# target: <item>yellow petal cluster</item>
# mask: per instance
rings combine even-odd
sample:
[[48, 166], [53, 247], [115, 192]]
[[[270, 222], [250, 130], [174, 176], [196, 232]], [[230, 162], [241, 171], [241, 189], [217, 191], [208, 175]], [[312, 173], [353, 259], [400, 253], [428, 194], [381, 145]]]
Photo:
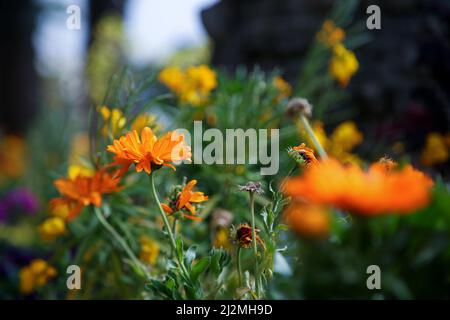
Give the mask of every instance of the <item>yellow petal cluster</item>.
[[169, 67], [162, 70], [158, 76], [158, 80], [165, 85], [178, 96], [181, 103], [186, 104], [190, 104], [194, 106], [201, 106], [207, 102], [212, 90], [217, 87], [217, 81], [216, 74], [212, 69], [205, 65], [201, 65], [197, 66], [190, 66], [184, 71], [177, 67]]

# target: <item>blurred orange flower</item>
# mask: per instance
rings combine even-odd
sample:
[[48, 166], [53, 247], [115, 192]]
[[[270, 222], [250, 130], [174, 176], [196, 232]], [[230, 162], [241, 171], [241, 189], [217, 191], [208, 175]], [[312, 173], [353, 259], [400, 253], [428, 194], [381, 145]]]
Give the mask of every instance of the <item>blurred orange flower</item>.
[[183, 213], [183, 216], [189, 219], [197, 221], [202, 220], [196, 216], [196, 209], [193, 203], [199, 203], [204, 202], [208, 200], [208, 196], [205, 196], [203, 192], [195, 191], [197, 192], [191, 191], [197, 183], [197, 180], [191, 180], [182, 190], [179, 194], [177, 199], [175, 203], [167, 205], [168, 204], [162, 204], [164, 211], [170, 215], [174, 213], [175, 211], [179, 211], [185, 208], [191, 213]]
[[23, 173], [26, 167], [26, 142], [20, 137], [12, 135], [8, 135], [0, 138], [0, 180], [3, 180], [3, 177], [10, 178], [16, 178], [20, 177]]
[[324, 208], [312, 205], [308, 205], [297, 201], [292, 202], [284, 212], [284, 217], [287, 223], [292, 227], [293, 231], [303, 236], [314, 238], [319, 238], [327, 235], [330, 228], [330, 217], [328, 213]]
[[56, 269], [48, 264], [46, 260], [40, 259], [33, 259], [28, 266], [24, 267], [19, 271], [20, 287], [20, 292], [25, 295], [31, 294], [37, 287], [41, 287], [45, 285], [52, 278], [56, 277], [57, 273]]
[[105, 194], [116, 192], [122, 189], [118, 184], [120, 183], [120, 179], [114, 177], [114, 174], [101, 169], [96, 172], [92, 177], [82, 176], [78, 176], [74, 179], [60, 178], [53, 183], [63, 197], [51, 199], [50, 205], [52, 212], [55, 212], [54, 216], [60, 216], [56, 213], [66, 214], [69, 221], [76, 217], [84, 206], [94, 205], [100, 207], [102, 203], [102, 195]]
[[397, 170], [382, 163], [372, 164], [367, 171], [363, 171], [359, 166], [355, 165], [344, 166], [334, 159], [329, 159], [307, 169], [302, 176], [288, 179], [284, 188], [286, 194], [299, 198], [314, 204], [335, 206], [339, 208], [364, 215], [374, 215], [386, 213], [409, 213], [427, 205], [430, 200], [430, 189], [433, 185], [433, 181], [423, 173], [414, 169], [409, 165]]
[[191, 156], [190, 147], [184, 144], [184, 136], [176, 133], [175, 131], [166, 133], [164, 136], [158, 139], [149, 127], [144, 127], [141, 132], [141, 137], [136, 130], [134, 130], [119, 138], [119, 140], [114, 140], [113, 145], [108, 145], [107, 150], [115, 154], [114, 161], [114, 165], [122, 166], [118, 175], [123, 175], [134, 162], [137, 172], [145, 171], [146, 173], [150, 174], [152, 170], [152, 164], [156, 166], [168, 166], [175, 170], [175, 167], [168, 163], [184, 160], [190, 160]]

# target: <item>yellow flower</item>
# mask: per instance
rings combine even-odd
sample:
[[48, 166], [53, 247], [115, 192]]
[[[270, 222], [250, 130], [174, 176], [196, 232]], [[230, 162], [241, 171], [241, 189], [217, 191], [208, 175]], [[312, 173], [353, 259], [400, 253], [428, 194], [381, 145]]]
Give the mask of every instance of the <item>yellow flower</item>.
[[329, 20], [326, 20], [323, 24], [321, 29], [317, 34], [317, 40], [323, 44], [329, 47], [332, 47], [343, 41], [345, 37], [345, 32], [342, 28], [336, 27], [336, 26], [333, 21]]
[[79, 176], [86, 177], [91, 177], [95, 174], [95, 170], [86, 166], [76, 165], [71, 165], [73, 166], [69, 166], [68, 172], [68, 176], [70, 179], [74, 179]]
[[23, 173], [25, 169], [26, 165], [26, 145], [25, 141], [21, 138], [17, 136], [12, 135], [8, 135], [0, 138], [0, 182], [4, 178], [16, 178], [20, 177]]
[[449, 147], [446, 142], [446, 138], [441, 134], [437, 132], [432, 132], [427, 135], [425, 146], [422, 152], [421, 157], [421, 162], [426, 166], [432, 166], [438, 164], [447, 162], [449, 158]]
[[35, 259], [27, 266], [23, 268], [19, 271], [20, 286], [20, 290], [22, 294], [27, 295], [32, 293], [36, 288], [44, 286], [50, 279], [55, 277], [57, 273], [56, 269], [50, 266], [45, 260], [41, 259]]
[[180, 94], [182, 90], [183, 86], [185, 82], [185, 75], [181, 69], [177, 67], [167, 67], [160, 72], [158, 76], [158, 80], [169, 88], [169, 89], [178, 94]]
[[219, 227], [216, 231], [215, 234], [213, 241], [213, 247], [217, 248], [221, 248], [228, 249], [231, 247], [230, 234], [230, 232], [228, 228]]
[[[319, 141], [326, 151], [330, 155], [344, 163], [361, 164], [362, 160], [356, 155], [351, 153], [352, 150], [363, 141], [363, 135], [358, 129], [355, 123], [351, 121], [347, 121], [340, 124], [336, 127], [329, 137], [327, 135], [324, 129], [323, 122], [315, 121], [312, 126], [314, 132]], [[314, 146], [313, 142], [308, 137], [308, 145]]]
[[62, 235], [66, 233], [66, 227], [65, 220], [61, 217], [55, 216], [47, 219], [42, 223], [41, 223], [39, 227], [39, 231], [41, 238], [45, 241], [52, 241], [61, 235]]
[[116, 137], [124, 127], [126, 123], [126, 119], [123, 114], [123, 112], [119, 109], [115, 108], [111, 110], [107, 106], [103, 106], [98, 109], [98, 111], [101, 115], [103, 119], [103, 125], [101, 131], [103, 136], [107, 137], [110, 133], [114, 137]]
[[156, 116], [145, 112], [137, 116], [134, 120], [131, 125], [131, 131], [136, 130], [137, 132], [141, 132], [144, 127], [150, 127], [153, 131], [153, 132], [157, 133], [159, 132], [161, 128], [159, 124], [158, 125]]
[[283, 99], [290, 97], [292, 93], [292, 88], [290, 84], [281, 77], [277, 76], [273, 78], [272, 85], [279, 91], [278, 95], [276, 99], [277, 103]]
[[201, 65], [197, 66], [192, 66], [187, 69], [186, 74], [189, 85], [193, 87], [203, 95], [208, 95], [217, 85], [217, 81], [215, 72], [206, 65]]
[[210, 93], [217, 85], [216, 73], [206, 65], [200, 65], [198, 66], [191, 66], [184, 72], [180, 69], [176, 67], [169, 67], [164, 69], [159, 73], [158, 78], [159, 81], [164, 84], [172, 91], [178, 95], [180, 102], [184, 104], [188, 103], [194, 106], [200, 106], [207, 102]]
[[74, 179], [78, 176], [90, 177], [94, 175], [95, 171], [92, 167], [88, 165], [87, 159], [89, 155], [89, 137], [87, 132], [81, 132], [76, 134], [73, 138], [71, 143], [71, 147], [68, 160], [69, 165], [67, 174], [70, 179]]
[[343, 87], [347, 86], [350, 79], [353, 75], [359, 68], [359, 64], [357, 59], [353, 51], [347, 49], [343, 44], [339, 43], [333, 47], [333, 55], [329, 67], [329, 72], [332, 77]]
[[158, 244], [154, 241], [148, 237], [142, 236], [140, 239], [141, 250], [140, 255], [140, 260], [146, 264], [150, 265], [154, 265], [156, 264], [159, 253], [160, 248]]
[[358, 129], [355, 123], [351, 121], [345, 121], [337, 126], [333, 132], [330, 137], [331, 143], [334, 145], [339, 145], [344, 151], [348, 151], [352, 150], [355, 146], [359, 145], [363, 140], [363, 135]]

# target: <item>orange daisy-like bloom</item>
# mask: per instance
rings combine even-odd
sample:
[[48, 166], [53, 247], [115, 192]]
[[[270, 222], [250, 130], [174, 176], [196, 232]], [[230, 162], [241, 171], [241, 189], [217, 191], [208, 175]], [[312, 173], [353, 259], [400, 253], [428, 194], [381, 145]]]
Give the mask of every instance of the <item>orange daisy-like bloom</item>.
[[143, 127], [140, 137], [136, 129], [130, 132], [116, 140], [114, 140], [113, 145], [108, 145], [107, 150], [115, 154], [114, 164], [122, 167], [118, 175], [123, 175], [133, 163], [137, 172], [145, 171], [146, 173], [150, 174], [152, 170], [152, 165], [159, 167], [162, 166], [168, 166], [175, 170], [175, 167], [168, 162], [176, 162], [184, 160], [190, 160], [191, 156], [190, 147], [184, 144], [184, 136], [173, 132], [169, 132], [159, 139], [155, 135], [149, 127]]
[[52, 199], [50, 202], [50, 209], [55, 216], [60, 216], [68, 220], [71, 220], [76, 217], [84, 206], [94, 205], [100, 207], [102, 203], [102, 195], [119, 191], [122, 188], [118, 185], [121, 180], [113, 176], [115, 175], [102, 169], [97, 171], [92, 177], [84, 176], [78, 176], [73, 179], [62, 178], [55, 181], [54, 184], [62, 196], [62, 197]]
[[170, 215], [177, 211], [181, 211], [186, 218], [197, 221], [201, 221], [201, 219], [196, 216], [196, 209], [194, 203], [199, 203], [204, 202], [208, 200], [208, 196], [205, 196], [203, 192], [195, 191], [197, 192], [192, 191], [197, 182], [196, 180], [191, 180], [176, 196], [176, 198], [171, 200], [169, 204], [162, 204], [163, 210]]
[[427, 205], [430, 200], [430, 189], [433, 185], [433, 181], [423, 173], [414, 169], [409, 164], [398, 171], [382, 163], [372, 164], [367, 171], [363, 171], [359, 166], [355, 165], [344, 166], [334, 159], [329, 159], [307, 169], [302, 176], [288, 179], [284, 186], [286, 194], [314, 204], [330, 205], [364, 215], [374, 215], [386, 213], [409, 213]]

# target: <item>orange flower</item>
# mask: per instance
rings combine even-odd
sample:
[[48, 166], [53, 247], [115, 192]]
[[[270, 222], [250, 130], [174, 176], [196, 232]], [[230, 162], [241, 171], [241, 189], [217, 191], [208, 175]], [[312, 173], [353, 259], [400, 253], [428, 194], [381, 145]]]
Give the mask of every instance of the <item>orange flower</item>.
[[393, 170], [392, 167], [381, 163], [377, 163], [370, 166], [367, 172], [363, 171], [359, 166], [354, 165], [344, 166], [334, 159], [329, 159], [307, 169], [302, 176], [288, 179], [285, 185], [285, 191], [288, 195], [302, 199], [315, 204], [332, 205], [342, 209], [365, 215], [374, 215], [386, 213], [409, 213], [427, 205], [430, 200], [430, 189], [433, 185], [433, 181], [423, 173], [414, 169], [409, 165], [399, 170]]
[[61, 213], [62, 215], [66, 214], [69, 221], [76, 217], [84, 206], [94, 205], [100, 207], [102, 203], [102, 195], [119, 191], [122, 188], [118, 186], [120, 179], [114, 178], [114, 174], [106, 172], [103, 168], [95, 173], [92, 177], [81, 176], [71, 179], [62, 178], [55, 181], [54, 184], [62, 196], [62, 197], [52, 199], [50, 202], [51, 211], [57, 216]]
[[191, 180], [181, 191], [176, 197], [175, 201], [171, 201], [170, 205], [162, 204], [163, 210], [170, 215], [176, 211], [187, 211], [183, 209], [187, 209], [189, 213], [183, 212], [183, 216], [189, 219], [197, 221], [202, 221], [199, 217], [195, 216], [196, 214], [196, 207], [191, 203], [199, 203], [204, 202], [208, 200], [208, 196], [205, 196], [203, 192], [195, 191], [197, 192], [191, 191], [198, 182], [195, 180]]
[[168, 166], [175, 170], [175, 167], [167, 162], [175, 162], [183, 160], [190, 160], [191, 155], [190, 148], [184, 144], [184, 136], [180, 135], [175, 132], [169, 132], [159, 139], [154, 134], [152, 130], [148, 127], [144, 127], [141, 132], [141, 137], [136, 130], [134, 130], [119, 138], [119, 140], [114, 140], [113, 145], [108, 145], [107, 150], [115, 154], [114, 164], [122, 167], [118, 175], [123, 175], [134, 162], [137, 172], [145, 171], [146, 173], [150, 174], [152, 170], [152, 164], [156, 166]]
[[326, 210], [317, 206], [304, 204], [297, 201], [295, 201], [284, 211], [284, 217], [286, 221], [296, 233], [307, 237], [316, 238], [324, 237], [328, 234], [330, 227], [330, 216]]
[[314, 153], [313, 149], [306, 147], [305, 143], [303, 143], [298, 146], [296, 146], [292, 148], [288, 151], [291, 156], [298, 162], [304, 163], [306, 167], [312, 166], [318, 164], [318, 161], [315, 156]]

